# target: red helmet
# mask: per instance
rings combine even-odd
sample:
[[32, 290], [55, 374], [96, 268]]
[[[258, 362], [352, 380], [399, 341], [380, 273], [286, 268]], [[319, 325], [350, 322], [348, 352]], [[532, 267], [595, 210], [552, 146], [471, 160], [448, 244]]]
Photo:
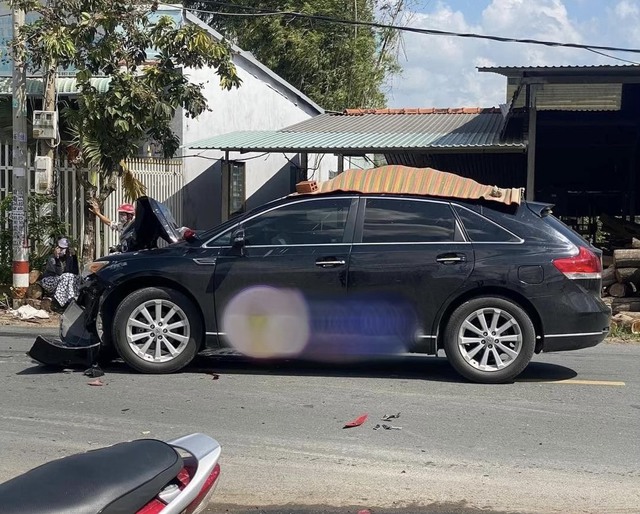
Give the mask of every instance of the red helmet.
[[117, 211], [120, 213], [135, 214], [135, 210], [133, 205], [128, 203], [126, 203], [119, 206]]

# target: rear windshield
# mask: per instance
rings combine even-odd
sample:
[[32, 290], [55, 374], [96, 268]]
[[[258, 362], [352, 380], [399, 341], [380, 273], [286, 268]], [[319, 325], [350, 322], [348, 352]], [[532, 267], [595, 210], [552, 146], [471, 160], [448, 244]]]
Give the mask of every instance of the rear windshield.
[[542, 218], [544, 221], [561, 234], [571, 242], [577, 246], [591, 246], [591, 244], [579, 234], [553, 215], [550, 214], [543, 217]]

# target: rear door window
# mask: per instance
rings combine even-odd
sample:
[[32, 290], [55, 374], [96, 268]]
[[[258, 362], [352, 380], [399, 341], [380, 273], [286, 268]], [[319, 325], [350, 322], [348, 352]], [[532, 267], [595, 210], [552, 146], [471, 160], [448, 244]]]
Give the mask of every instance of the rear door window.
[[492, 221], [468, 209], [454, 204], [453, 207], [462, 222], [468, 237], [472, 242], [495, 243], [514, 243], [521, 242], [520, 238]]
[[388, 243], [453, 242], [456, 238], [456, 219], [448, 203], [423, 200], [380, 198], [369, 198], [366, 202], [362, 239], [362, 243]]

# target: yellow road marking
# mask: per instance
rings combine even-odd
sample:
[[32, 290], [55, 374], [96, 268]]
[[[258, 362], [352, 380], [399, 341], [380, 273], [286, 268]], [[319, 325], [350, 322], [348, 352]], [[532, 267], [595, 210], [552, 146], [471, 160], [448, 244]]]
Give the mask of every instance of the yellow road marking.
[[515, 381], [522, 382], [531, 382], [553, 384], [564, 384], [587, 385], [614, 386], [618, 387], [622, 387], [626, 386], [626, 382], [616, 381], [592, 380], [572, 379], [550, 380], [545, 380], [527, 379], [517, 380]]

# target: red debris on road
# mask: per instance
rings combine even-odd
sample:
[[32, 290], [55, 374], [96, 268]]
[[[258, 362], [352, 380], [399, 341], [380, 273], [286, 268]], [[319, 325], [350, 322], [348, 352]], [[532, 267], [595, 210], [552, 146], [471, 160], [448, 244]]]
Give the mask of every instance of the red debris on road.
[[349, 428], [356, 427], [361, 425], [367, 420], [368, 416], [368, 414], [363, 414], [357, 418], [345, 424], [343, 428]]

